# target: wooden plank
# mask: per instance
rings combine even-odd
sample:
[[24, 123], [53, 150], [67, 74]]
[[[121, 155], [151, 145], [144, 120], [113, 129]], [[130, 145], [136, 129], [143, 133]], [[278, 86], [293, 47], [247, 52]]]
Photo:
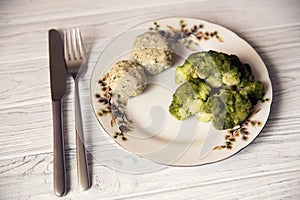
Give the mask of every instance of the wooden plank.
[[[138, 8], [134, 9], [129, 12], [121, 11], [116, 11], [115, 14], [107, 13], [93, 13], [85, 15], [84, 10], [80, 9], [83, 15], [70, 16], [62, 10], [49, 7], [50, 16], [42, 17], [43, 12], [36, 19], [29, 14], [29, 18], [36, 20], [32, 22], [28, 22], [24, 16], [20, 16], [20, 20], [24, 20], [24, 24], [12, 21], [3, 24], [0, 30], [0, 54], [6, 56], [1, 59], [3, 63], [34, 58], [43, 58], [48, 55], [47, 48], [47, 31], [51, 28], [64, 28], [78, 26], [82, 27], [83, 33], [86, 37], [85, 41], [92, 46], [102, 39], [106, 38], [126, 30], [135, 25], [147, 21], [154, 20], [158, 18], [175, 16], [182, 17], [189, 17], [202, 18], [219, 24], [229, 28], [238, 33], [244, 29], [255, 28], [278, 27], [278, 23], [285, 26], [288, 24], [300, 24], [293, 17], [297, 15], [298, 11], [292, 3], [298, 1], [294, 0], [286, 6], [281, 8], [280, 3], [274, 4], [270, 1], [266, 1], [257, 8], [257, 0], [247, 6], [247, 11], [242, 19], [238, 16], [241, 12], [241, 7], [237, 6], [244, 3], [238, 4], [234, 2], [227, 4], [218, 4], [218, 1], [200, 2], [189, 2], [185, 4], [171, 4], [154, 6], [149, 8]], [[283, 14], [275, 19], [266, 13], [266, 6], [269, 13], [280, 8]], [[35, 45], [23, 42], [24, 41], [35, 41]], [[253, 15], [248, 11], [255, 10], [258, 14]], [[65, 17], [58, 15], [58, 13], [63, 14]], [[16, 11], [11, 13], [17, 15]], [[41, 18], [44, 20], [37, 21]], [[267, 16], [262, 18], [262, 15]], [[232, 4], [236, 4], [234, 7]]]
[[[289, 146], [288, 152], [284, 146], [276, 149], [274, 145], [265, 144], [263, 145], [253, 145], [235, 156], [218, 163], [211, 164], [198, 167], [167, 167], [151, 173], [147, 172], [135, 174], [133, 170], [140, 170], [137, 162], [132, 162], [131, 171], [122, 171], [122, 165], [114, 171], [108, 163], [103, 163], [98, 160], [92, 155], [89, 160], [89, 165], [93, 175], [92, 176], [93, 183], [92, 188], [88, 193], [89, 198], [114, 197], [121, 199], [137, 199], [142, 198], [154, 199], [159, 196], [163, 199], [167, 199], [179, 195], [188, 198], [195, 198], [199, 197], [208, 198], [255, 198], [278, 197], [294, 197], [299, 195], [298, 186], [300, 179], [299, 167], [300, 161], [298, 157], [297, 146], [300, 142], [293, 142], [293, 147]], [[0, 188], [0, 194], [5, 194], [1, 197], [18, 198], [53, 198], [52, 189], [52, 154], [42, 154], [38, 155], [28, 156], [13, 159], [0, 161], [0, 175], [1, 179]], [[71, 178], [69, 186], [70, 192], [67, 198], [79, 198], [87, 197], [84, 193], [78, 191], [76, 179], [75, 151], [68, 151], [66, 156], [68, 165], [67, 166], [68, 174]], [[120, 157], [116, 158], [110, 158], [117, 162], [122, 163], [126, 166], [125, 158]], [[5, 193], [5, 191], [11, 191], [18, 187], [23, 193]], [[32, 194], [31, 188], [38, 185]], [[277, 157], [273, 161], [269, 160], [270, 157]], [[292, 158], [295, 162], [288, 162]], [[262, 155], [257, 158], [257, 154]], [[251, 187], [253, 183], [256, 187]], [[273, 152], [268, 151], [272, 148]]]
[[86, 192], [80, 192], [77, 187], [76, 173], [73, 100], [73, 81], [68, 79], [68, 91], [64, 105], [66, 152], [69, 188], [69, 193], [64, 199], [272, 199], [299, 199], [300, 169], [299, 149], [300, 141], [299, 132], [300, 128], [299, 81], [300, 45], [299, 0], [258, 1], [236, 0], [225, 1], [219, 0], [210, 1], [182, 0], [147, 0], [142, 2], [137, 0], [120, 1], [116, 0], [88, 1], [90, 2], [68, 0], [64, 1], [34, 1], [24, 0], [16, 1], [2, 0], [0, 4], [0, 52], [1, 56], [0, 85], [0, 134], [0, 199], [55, 199], [52, 188], [52, 119], [49, 80], [47, 31], [51, 28], [81, 27], [86, 49], [92, 52], [89, 67], [93, 67], [101, 50], [98, 46], [116, 34], [129, 29], [137, 24], [165, 17], [191, 17], [204, 19], [228, 27], [250, 43], [258, 52], [266, 64], [273, 84], [274, 96], [269, 120], [263, 131], [255, 141], [236, 155], [221, 162], [197, 167], [168, 167], [155, 164], [134, 155], [120, 148], [111, 138], [101, 131], [90, 106], [89, 95], [89, 81], [91, 70], [81, 80], [81, 91], [89, 162], [92, 178], [92, 188]]

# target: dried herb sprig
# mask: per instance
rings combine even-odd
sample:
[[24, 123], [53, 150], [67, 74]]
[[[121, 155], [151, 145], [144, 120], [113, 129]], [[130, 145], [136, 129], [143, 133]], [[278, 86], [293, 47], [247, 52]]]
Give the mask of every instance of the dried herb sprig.
[[100, 87], [100, 93], [96, 93], [95, 96], [99, 103], [103, 105], [103, 109], [102, 107], [97, 113], [99, 117], [107, 116], [105, 115], [110, 114], [112, 118], [110, 123], [111, 127], [118, 126], [118, 129], [113, 137], [116, 139], [119, 137], [123, 140], [127, 140], [126, 135], [129, 132], [133, 130], [132, 122], [128, 117], [126, 113], [126, 109], [127, 101], [126, 99], [122, 99], [120, 95], [114, 94], [113, 94], [112, 90], [108, 84], [107, 79], [108, 81], [109, 74], [107, 73], [104, 77], [104, 78], [98, 81], [98, 83]]
[[218, 32], [219, 31], [204, 31], [204, 25], [202, 24], [195, 25], [190, 28], [188, 26], [187, 22], [185, 22], [182, 18], [179, 22], [179, 26], [178, 28], [172, 27], [174, 26], [167, 25], [167, 30], [161, 29], [161, 26], [156, 21], [153, 23], [154, 27], [150, 27], [149, 30], [156, 31], [157, 31], [162, 35], [168, 39], [170, 41], [174, 42], [178, 42], [182, 44], [187, 48], [194, 50], [195, 50], [195, 46], [198, 46], [201, 41], [204, 40], [208, 40], [214, 38], [216, 38], [219, 42], [223, 42], [223, 40], [220, 36]]

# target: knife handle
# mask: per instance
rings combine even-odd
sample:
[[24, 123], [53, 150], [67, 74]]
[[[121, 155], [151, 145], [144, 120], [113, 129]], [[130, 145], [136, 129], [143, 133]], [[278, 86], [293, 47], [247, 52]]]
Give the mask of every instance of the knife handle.
[[65, 163], [64, 146], [63, 131], [62, 110], [62, 104], [60, 100], [55, 100], [57, 101], [52, 101], [53, 113], [53, 124], [54, 132], [53, 136], [54, 142], [54, 162], [53, 166], [54, 176], [54, 191], [57, 196], [62, 196], [66, 194], [66, 170]]

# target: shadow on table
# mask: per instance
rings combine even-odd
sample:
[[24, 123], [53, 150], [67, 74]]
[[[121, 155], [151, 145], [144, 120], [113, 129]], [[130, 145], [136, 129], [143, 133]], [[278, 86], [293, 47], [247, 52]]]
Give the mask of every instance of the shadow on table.
[[[261, 49], [260, 49], [259, 45], [251, 44], [254, 45], [257, 52], [258, 52], [266, 66], [267, 67], [272, 86], [273, 93], [271, 106], [268, 120], [265, 126], [262, 131], [258, 137], [264, 137], [268, 135], [268, 132], [270, 132], [274, 123], [280, 118], [279, 114], [281, 109], [282, 109], [283, 96], [282, 95], [278, 95], [278, 91], [284, 90], [279, 72], [277, 71], [276, 67], [269, 56], [267, 52], [265, 52]], [[256, 138], [253, 142], [255, 143]]]

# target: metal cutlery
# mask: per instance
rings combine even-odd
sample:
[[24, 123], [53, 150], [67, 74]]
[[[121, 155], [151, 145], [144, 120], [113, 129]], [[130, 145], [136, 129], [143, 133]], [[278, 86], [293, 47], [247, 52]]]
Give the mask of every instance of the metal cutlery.
[[81, 190], [87, 190], [90, 186], [89, 174], [86, 156], [86, 152], [84, 144], [84, 140], [80, 102], [78, 86], [78, 78], [80, 74], [80, 70], [85, 63], [86, 54], [82, 44], [81, 33], [79, 28], [64, 31], [64, 53], [66, 64], [67, 70], [71, 75], [74, 80], [75, 84], [75, 121], [76, 139], [77, 169], [78, 181], [78, 185]]
[[49, 38], [49, 51], [50, 73], [51, 91], [53, 114], [53, 124], [54, 156], [53, 165], [54, 175], [53, 179], [54, 183], [54, 191], [57, 196], [61, 196], [65, 195], [66, 191], [66, 170], [65, 163], [64, 146], [63, 131], [62, 108], [62, 99], [66, 92], [66, 72], [64, 56], [63, 45], [60, 34], [56, 30], [52, 29], [48, 32]]

